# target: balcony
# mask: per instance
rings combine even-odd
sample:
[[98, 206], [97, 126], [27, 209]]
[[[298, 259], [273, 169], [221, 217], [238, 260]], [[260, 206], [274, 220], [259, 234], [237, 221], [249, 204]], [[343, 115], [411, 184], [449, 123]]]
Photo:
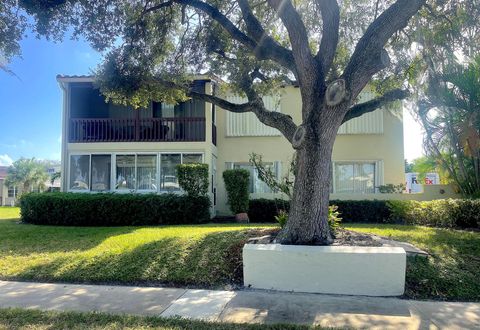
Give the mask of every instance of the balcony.
[[70, 119], [69, 139], [69, 143], [113, 142], [190, 142], [205, 141], [205, 117], [165, 117], [163, 118], [75, 118]]

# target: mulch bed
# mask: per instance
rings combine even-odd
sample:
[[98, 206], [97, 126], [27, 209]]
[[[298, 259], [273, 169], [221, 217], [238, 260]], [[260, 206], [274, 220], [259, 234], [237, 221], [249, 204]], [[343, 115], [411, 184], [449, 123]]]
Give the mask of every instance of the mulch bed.
[[[331, 245], [336, 246], [363, 246], [378, 247], [384, 245], [373, 237], [376, 237], [370, 234], [362, 233], [355, 232], [343, 229], [338, 229], [336, 233], [334, 241]], [[256, 230], [255, 233], [260, 234], [255, 237], [250, 238], [248, 241], [249, 244], [270, 244], [275, 243], [275, 239], [278, 234], [280, 230], [278, 229], [271, 229], [267, 230]]]

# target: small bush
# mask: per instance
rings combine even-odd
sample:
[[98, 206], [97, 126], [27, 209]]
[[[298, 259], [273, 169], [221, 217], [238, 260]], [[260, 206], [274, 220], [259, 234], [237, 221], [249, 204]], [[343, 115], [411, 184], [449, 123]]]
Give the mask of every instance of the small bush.
[[209, 208], [211, 203], [208, 197], [202, 196], [195, 197], [183, 195], [167, 194], [158, 195], [154, 194], [118, 194], [104, 193], [98, 194], [76, 193], [33, 193], [22, 196], [20, 203], [22, 221], [27, 223], [43, 225], [88, 226], [117, 226], [140, 225], [185, 224], [203, 223], [210, 220]]
[[284, 210], [280, 210], [277, 216], [275, 216], [275, 220], [278, 222], [281, 228], [284, 228], [288, 220], [288, 212], [287, 212]]
[[[328, 211], [328, 224], [332, 235], [333, 235], [334, 238], [336, 234], [342, 220], [340, 216], [340, 212], [338, 212], [338, 207], [335, 205], [330, 205]], [[275, 217], [275, 219], [279, 224], [281, 228], [284, 228], [288, 220], [288, 212], [284, 210], [279, 210], [278, 214]]]
[[188, 196], [203, 196], [207, 195], [208, 191], [209, 183], [208, 164], [193, 163], [195, 164], [185, 164], [177, 165], [178, 182], [181, 188], [186, 192]]
[[248, 212], [249, 204], [249, 178], [250, 174], [247, 170], [243, 169], [231, 169], [223, 172], [223, 177], [227, 193], [228, 203], [232, 212], [235, 214], [241, 213]]
[[334, 238], [336, 234], [338, 229], [341, 225], [342, 218], [340, 216], [340, 212], [338, 212], [338, 206], [334, 205], [330, 205], [329, 207], [328, 218], [328, 224], [331, 232]]

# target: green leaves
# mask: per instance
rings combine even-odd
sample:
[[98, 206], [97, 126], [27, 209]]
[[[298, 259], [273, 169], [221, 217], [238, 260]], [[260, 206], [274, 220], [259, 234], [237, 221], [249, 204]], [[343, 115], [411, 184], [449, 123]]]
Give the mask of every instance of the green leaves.
[[180, 187], [188, 194], [186, 195], [196, 197], [199, 196], [206, 196], [208, 192], [209, 182], [208, 168], [208, 164], [192, 163], [194, 164], [185, 164], [177, 165], [177, 172], [178, 180]]
[[49, 175], [46, 171], [45, 165], [38, 161], [33, 158], [29, 159], [23, 158], [18, 159], [20, 160], [15, 161], [12, 165], [8, 170], [8, 174], [6, 180], [7, 186], [14, 186], [21, 187], [24, 192], [29, 192], [31, 188], [36, 187], [44, 190], [45, 184], [49, 179]]
[[248, 212], [249, 202], [249, 180], [250, 174], [248, 170], [242, 169], [231, 169], [223, 172], [223, 177], [225, 185], [227, 191], [228, 203], [230, 206], [231, 211], [235, 214]]

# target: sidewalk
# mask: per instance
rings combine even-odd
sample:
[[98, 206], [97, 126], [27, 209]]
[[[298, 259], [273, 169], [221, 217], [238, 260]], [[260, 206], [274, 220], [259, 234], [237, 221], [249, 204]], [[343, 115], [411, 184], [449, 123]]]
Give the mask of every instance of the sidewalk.
[[72, 311], [99, 311], [109, 313], [120, 313], [161, 316], [165, 317], [177, 315], [184, 317], [214, 321], [241, 323], [290, 323], [322, 325], [328, 327], [342, 327], [380, 329], [469, 329], [480, 328], [480, 303], [433, 302], [369, 297], [325, 295], [260, 291], [222, 291], [167, 288], [85, 285], [28, 283], [0, 281], [0, 308], [15, 307], [49, 310]]

